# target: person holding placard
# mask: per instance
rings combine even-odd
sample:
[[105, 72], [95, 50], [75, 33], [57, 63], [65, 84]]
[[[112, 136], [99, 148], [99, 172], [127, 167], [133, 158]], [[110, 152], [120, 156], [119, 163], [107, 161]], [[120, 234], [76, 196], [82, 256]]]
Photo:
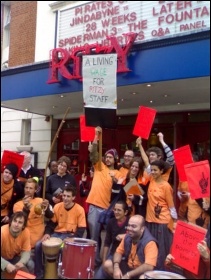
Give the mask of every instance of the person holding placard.
[[[113, 201], [117, 195], [119, 199], [126, 200], [128, 204], [131, 208], [132, 213], [135, 214], [139, 214], [143, 216], [145, 219], [146, 215], [147, 196], [147, 192], [148, 186], [146, 183], [148, 179], [149, 178], [145, 178], [146, 173], [144, 173], [144, 165], [142, 160], [140, 157], [136, 157], [132, 159], [126, 178], [123, 180], [125, 178], [120, 178], [116, 184], [114, 181], [112, 188], [111, 197], [111, 201]], [[145, 184], [142, 183], [144, 182]]]
[[[202, 227], [207, 228], [210, 221], [210, 197], [206, 197], [194, 199], [191, 196], [191, 195], [187, 181], [180, 181], [178, 187], [178, 189], [177, 194], [180, 201], [179, 209], [178, 210], [178, 214], [179, 218], [183, 220], [187, 220], [187, 221]], [[199, 159], [193, 153], [192, 157], [195, 163]]]
[[[151, 174], [151, 162], [152, 162], [159, 159], [164, 159], [164, 154], [162, 150], [158, 147], [154, 146], [155, 147], [151, 147], [145, 152], [142, 145], [142, 140], [139, 136], [136, 141], [136, 144], [139, 148], [141, 155], [142, 158], [145, 164], [145, 167], [148, 174]], [[170, 148], [165, 142], [164, 140], [164, 136], [160, 131], [157, 135], [162, 146], [164, 150], [166, 157], [166, 167], [168, 167], [165, 173], [165, 174], [162, 175], [164, 179], [164, 180], [168, 181], [169, 179], [170, 174], [175, 162], [174, 160], [174, 156], [171, 149]]]
[[152, 178], [149, 185], [148, 192], [148, 197], [146, 219], [146, 225], [149, 230], [154, 237], [158, 240], [159, 248], [158, 262], [156, 269], [160, 270], [164, 270], [164, 262], [167, 255], [169, 253], [172, 241], [173, 235], [168, 226], [171, 219], [175, 221], [177, 220], [177, 213], [174, 205], [173, 196], [173, 190], [171, 186], [167, 181], [163, 179], [163, 174], [165, 174], [166, 168], [166, 163], [162, 160], [158, 160], [151, 162], [151, 174]]
[[102, 131], [102, 127], [95, 127], [95, 136], [93, 141], [88, 148], [90, 152], [90, 160], [94, 168], [94, 174], [91, 189], [87, 198], [86, 202], [90, 204], [89, 208], [88, 217], [88, 221], [91, 239], [98, 242], [95, 264], [97, 266], [101, 265], [100, 248], [100, 243], [101, 224], [98, 222], [101, 212], [109, 207], [112, 185], [114, 179], [115, 181], [123, 175], [117, 170], [118, 155], [116, 149], [109, 149], [105, 154], [104, 161], [99, 159], [98, 146], [98, 141], [101, 136]]
[[183, 184], [185, 183], [184, 181], [181, 188], [180, 186], [180, 190], [182, 190], [180, 197], [179, 195], [180, 201], [180, 206], [178, 211], [178, 215], [180, 219], [193, 223], [204, 228], [207, 228], [210, 221], [210, 199], [209, 197], [198, 199], [193, 199], [190, 197], [190, 193], [188, 188], [188, 184]]
[[179, 274], [186, 277], [188, 279], [210, 279], [210, 224], [209, 224], [207, 232], [204, 240], [203, 240], [197, 244], [197, 249], [200, 255], [199, 263], [198, 268], [198, 273], [196, 274], [174, 263], [175, 258], [171, 253], [167, 255], [165, 262], [165, 266], [166, 270]]

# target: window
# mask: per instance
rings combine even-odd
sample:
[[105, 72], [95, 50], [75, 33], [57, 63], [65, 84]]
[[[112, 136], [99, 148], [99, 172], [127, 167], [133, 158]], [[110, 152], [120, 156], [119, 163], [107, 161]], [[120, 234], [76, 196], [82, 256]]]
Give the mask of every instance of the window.
[[5, 13], [4, 28], [10, 27], [9, 26], [10, 24], [11, 14], [10, 10], [10, 6], [5, 6], [8, 8], [5, 9]]
[[22, 120], [21, 135], [21, 145], [30, 145], [31, 139], [31, 119], [24, 119]]

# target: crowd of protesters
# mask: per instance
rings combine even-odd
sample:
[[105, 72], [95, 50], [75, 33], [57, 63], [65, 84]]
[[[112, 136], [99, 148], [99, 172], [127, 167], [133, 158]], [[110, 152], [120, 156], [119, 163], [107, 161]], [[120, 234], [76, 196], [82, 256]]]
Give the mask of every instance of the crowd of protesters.
[[[97, 242], [94, 279], [132, 279], [143, 278], [144, 273], [155, 270], [168, 272], [174, 261], [174, 257], [171, 253], [174, 232], [178, 219], [204, 228], [206, 232], [206, 238], [197, 244], [196, 250], [200, 255], [199, 270], [198, 274], [190, 274], [184, 269], [176, 270], [182, 275], [190, 279], [210, 279], [209, 265], [210, 259], [210, 197], [195, 200], [191, 198], [187, 182], [180, 182], [178, 188], [169, 184], [169, 177], [175, 163], [173, 153], [164, 140], [164, 136], [161, 132], [157, 134], [161, 147], [151, 147], [145, 152], [140, 136], [135, 142], [139, 152], [127, 149], [120, 165], [117, 149], [111, 148], [100, 159], [99, 146], [99, 141], [102, 131], [101, 127], [96, 127], [94, 140], [88, 147], [91, 162], [90, 177], [83, 173], [79, 182], [70, 172], [70, 159], [66, 155], [49, 162], [49, 175], [46, 179], [46, 188], [45, 199], [42, 198], [43, 184], [43, 174], [31, 164], [31, 154], [23, 151], [24, 161], [19, 173], [19, 166], [12, 162], [3, 166], [1, 177], [1, 230], [3, 241], [1, 257], [1, 269], [3, 278], [5, 272], [12, 274], [22, 268], [35, 275], [38, 280], [44, 277], [44, 268], [42, 246], [42, 242], [55, 236], [64, 240], [69, 237], [87, 238]], [[106, 225], [99, 222], [101, 216], [112, 203], [113, 207], [113, 214]], [[178, 194], [180, 204], [177, 211], [174, 201], [174, 191]], [[81, 197], [81, 206], [77, 201], [77, 191]], [[101, 237], [101, 230], [105, 230], [105, 242]], [[10, 242], [15, 236], [15, 243]], [[39, 205], [42, 212], [37, 211]], [[3, 247], [7, 246], [8, 250]]]

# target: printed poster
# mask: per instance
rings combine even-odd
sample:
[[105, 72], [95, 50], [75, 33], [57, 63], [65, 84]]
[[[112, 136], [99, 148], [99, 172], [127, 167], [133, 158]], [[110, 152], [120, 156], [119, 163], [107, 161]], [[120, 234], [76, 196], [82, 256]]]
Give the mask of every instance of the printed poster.
[[200, 255], [197, 249], [197, 244], [203, 240], [204, 240], [206, 232], [206, 229], [200, 227], [193, 224], [189, 224], [182, 221], [178, 221], [176, 227], [176, 228], [173, 239], [171, 253], [174, 258], [173, 263], [185, 269], [186, 269], [195, 274], [199, 273], [198, 272], [199, 263]]
[[117, 109], [117, 95], [116, 91], [117, 85], [116, 77], [117, 65], [117, 54], [99, 54], [95, 55], [91, 55], [83, 56], [83, 90], [84, 108], [94, 108], [113, 109]]

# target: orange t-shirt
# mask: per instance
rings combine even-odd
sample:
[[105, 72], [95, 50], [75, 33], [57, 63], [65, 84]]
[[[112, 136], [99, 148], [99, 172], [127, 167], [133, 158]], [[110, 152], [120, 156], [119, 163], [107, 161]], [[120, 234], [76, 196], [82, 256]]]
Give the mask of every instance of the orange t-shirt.
[[1, 205], [7, 204], [5, 208], [1, 210], [1, 216], [7, 216], [9, 214], [8, 205], [8, 204], [12, 197], [13, 191], [14, 180], [11, 181], [11, 183], [7, 184], [3, 182], [3, 178], [1, 176]]
[[110, 203], [111, 191], [113, 182], [111, 177], [109, 173], [112, 171], [115, 175], [113, 176], [118, 179], [118, 178], [123, 177], [121, 173], [117, 170], [110, 170], [102, 161], [101, 164], [101, 169], [103, 170], [99, 170], [99, 162], [94, 165], [94, 175], [92, 183], [91, 189], [87, 198], [86, 202], [90, 204], [92, 204], [101, 208], [106, 209], [109, 207]]
[[52, 219], [51, 220], [56, 223], [58, 223], [58, 224], [54, 230], [54, 232], [65, 232], [69, 231], [75, 233], [78, 227], [86, 227], [86, 221], [84, 208], [77, 203], [75, 203], [73, 207], [71, 209], [67, 210], [64, 208], [64, 204], [65, 203], [61, 202], [54, 206], [54, 215]]
[[201, 217], [204, 221], [203, 227], [206, 228], [207, 228], [210, 221], [210, 217], [199, 205], [195, 200], [190, 197], [189, 198], [188, 203], [188, 207], [187, 218], [189, 222], [196, 224], [196, 219], [197, 219]]
[[[45, 227], [43, 215], [37, 215], [34, 211], [34, 209], [35, 205], [39, 204], [44, 200], [41, 198], [37, 198], [39, 197], [32, 199], [30, 202], [32, 205], [30, 209], [30, 212], [28, 216], [27, 223], [27, 228], [29, 229], [30, 233], [31, 243], [31, 247], [34, 248], [37, 241], [41, 239], [43, 236]], [[24, 206], [23, 201], [19, 201], [13, 205], [13, 212], [22, 211]]]
[[13, 259], [16, 255], [18, 255], [23, 251], [29, 251], [31, 250], [30, 241], [30, 233], [28, 229], [26, 228], [15, 238], [10, 234], [9, 230], [9, 226], [8, 224], [1, 227], [1, 257], [2, 257], [7, 260]]
[[144, 185], [145, 185], [150, 181], [151, 177], [152, 176], [145, 171], [147, 170], [144, 170], [143, 175], [144, 176], [139, 176], [138, 179], [138, 183]]
[[163, 180], [160, 184], [156, 183], [153, 178], [149, 184], [148, 193], [147, 212], [146, 216], [146, 220], [147, 222], [151, 222], [163, 224], [168, 224], [171, 218], [169, 208], [170, 208], [174, 207], [173, 196], [173, 191], [171, 185], [167, 182]]
[[[158, 249], [156, 244], [154, 241], [150, 241], [145, 247], [144, 250], [145, 260], [145, 264], [151, 265], [155, 267], [157, 262], [158, 253]], [[140, 261], [136, 252], [137, 252], [137, 244], [132, 244], [131, 250], [130, 254], [128, 258], [128, 266], [133, 269], [137, 268], [138, 267], [143, 264]], [[122, 256], [124, 253], [124, 242], [125, 238], [123, 238], [121, 242], [118, 247], [117, 246], [116, 252], [121, 254]]]
[[129, 169], [125, 167], [122, 166], [119, 170], [119, 171], [122, 175], [122, 177], [127, 177], [128, 171], [129, 173]]

